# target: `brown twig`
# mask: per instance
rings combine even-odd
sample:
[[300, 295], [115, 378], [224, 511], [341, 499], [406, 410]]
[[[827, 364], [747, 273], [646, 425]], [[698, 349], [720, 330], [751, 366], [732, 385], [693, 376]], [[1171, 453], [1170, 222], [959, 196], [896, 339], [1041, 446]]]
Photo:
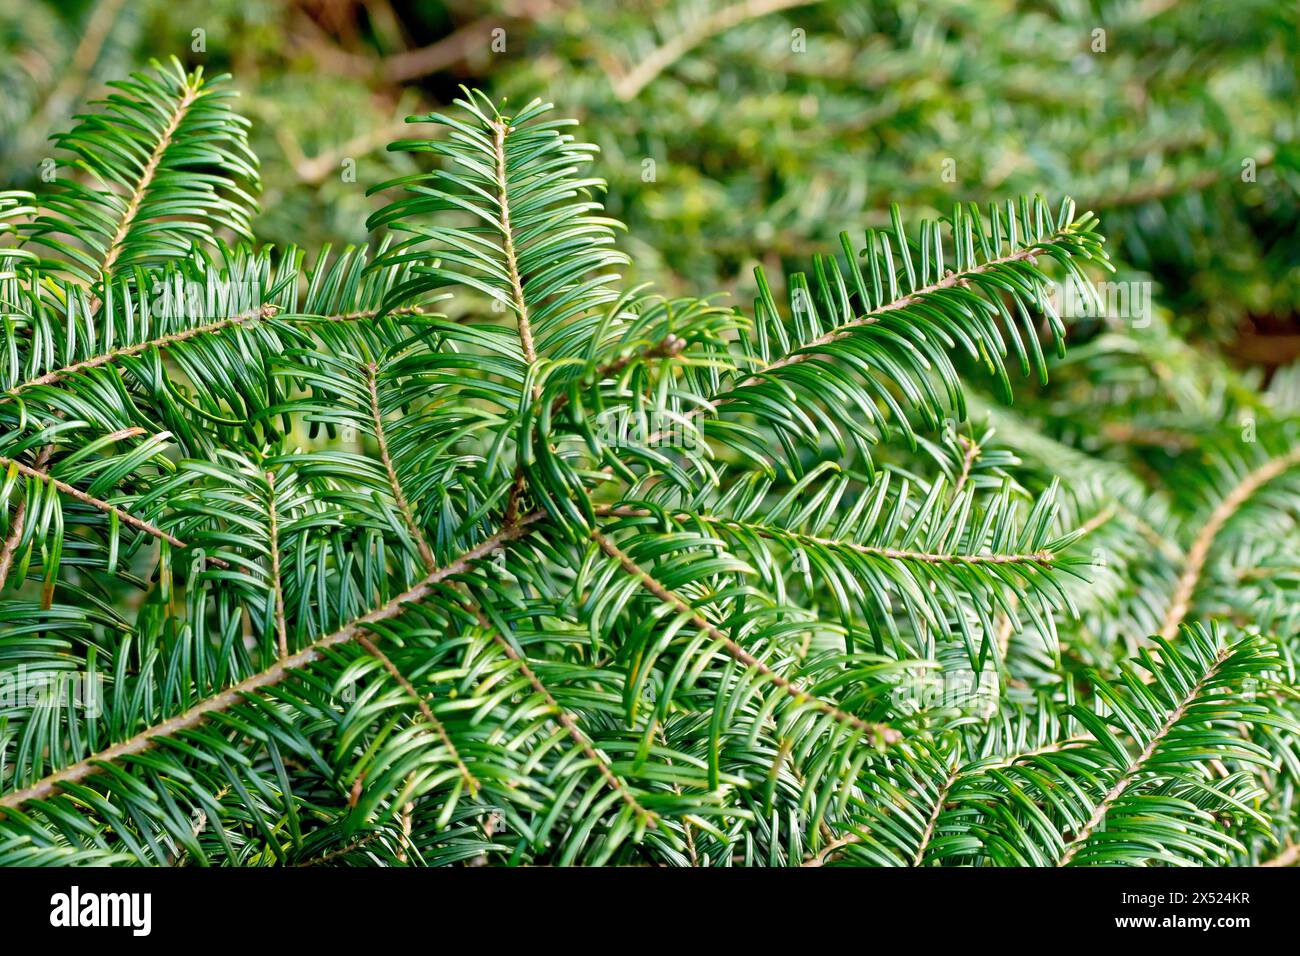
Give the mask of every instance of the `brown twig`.
[[838, 851], [848, 846], [861, 842], [862, 836], [851, 833], [828, 844], [800, 865], [804, 867], [822, 867]]
[[[1139, 187], [1127, 192], [1100, 198], [1089, 204], [1085, 208], [1104, 209], [1113, 209], [1143, 204], [1190, 192], [1202, 191], [1228, 179], [1221, 170], [1211, 169], [1200, 172], [1185, 180], [1173, 180]], [[1256, 170], [1270, 166], [1276, 160], [1276, 152], [1266, 147], [1256, 159]]]
[[1276, 856], [1259, 864], [1261, 867], [1290, 867], [1300, 862], [1300, 843], [1292, 843], [1286, 847]]
[[919, 867], [923, 862], [925, 853], [936, 829], [938, 820], [948, 796], [959, 777], [960, 768], [955, 758], [949, 768], [949, 773], [935, 797], [934, 807], [911, 861], [911, 867]]
[[338, 858], [345, 856], [366, 845], [383, 835], [383, 831], [377, 830], [363, 836], [342, 847], [330, 851], [297, 864], [297, 867], [308, 867], [330, 862]]
[[[334, 148], [309, 157], [302, 154], [301, 148], [295, 143], [285, 152], [297, 152], [289, 158], [300, 181], [310, 185], [320, 184], [345, 159], [366, 155], [385, 146], [409, 128], [404, 118], [397, 121], [357, 135]], [[417, 114], [428, 111], [417, 108], [411, 112]]]
[[688, 28], [653, 50], [626, 73], [611, 80], [611, 84], [617, 97], [625, 102], [632, 100], [659, 75], [676, 61], [712, 37], [719, 35], [748, 20], [758, 18], [793, 7], [808, 5], [812, 0], [744, 0], [693, 21]]
[[380, 65], [380, 72], [384, 80], [393, 83], [403, 83], [441, 71], [468, 58], [476, 48], [481, 49], [495, 29], [501, 28], [505, 21], [494, 17], [488, 17], [465, 25], [427, 46], [393, 54], [383, 59]]
[[46, 99], [40, 110], [40, 116], [49, 119], [62, 112], [66, 105], [75, 99], [78, 93], [84, 89], [123, 4], [123, 0], [105, 0], [95, 5], [84, 27], [84, 31], [66, 71]]
[[973, 464], [981, 451], [980, 445], [971, 439], [958, 434], [957, 441], [964, 447], [965, 451], [960, 472], [951, 492], [951, 498], [955, 500], [964, 488], [969, 478]]
[[278, 518], [275, 501], [276, 490], [274, 472], [268, 470], [265, 474], [268, 487], [267, 501], [269, 524], [269, 546], [271, 565], [271, 583], [274, 595], [275, 609], [274, 613], [280, 658], [288, 657], [288, 649], [286, 619], [280, 567]]

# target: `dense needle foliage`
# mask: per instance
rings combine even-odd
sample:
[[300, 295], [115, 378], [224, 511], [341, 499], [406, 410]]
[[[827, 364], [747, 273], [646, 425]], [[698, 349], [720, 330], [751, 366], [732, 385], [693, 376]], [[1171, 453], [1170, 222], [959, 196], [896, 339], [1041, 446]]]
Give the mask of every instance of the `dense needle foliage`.
[[[944, 218], [854, 230], [777, 284], [759, 270], [751, 309], [631, 285], [619, 225], [602, 210], [599, 154], [548, 107], [466, 93], [453, 110], [418, 118], [391, 148], [416, 171], [380, 184], [366, 248], [302, 250], [254, 240], [258, 167], [228, 82], [172, 65], [134, 76], [60, 138], [61, 172], [41, 193], [0, 192], [0, 515], [0, 863], [287, 864], [1058, 865], [1254, 863], [1288, 853], [1295, 835], [1297, 586], [1300, 392], [1293, 377], [1229, 372], [1180, 341], [1159, 309], [1115, 349], [1102, 319], [1058, 309], [1061, 282], [1092, 298], [1110, 266], [1097, 219], [1066, 198], [954, 204]], [[1023, 399], [1051, 425], [1036, 428], [1005, 404]], [[1149, 367], [1178, 381], [1152, 396]]]

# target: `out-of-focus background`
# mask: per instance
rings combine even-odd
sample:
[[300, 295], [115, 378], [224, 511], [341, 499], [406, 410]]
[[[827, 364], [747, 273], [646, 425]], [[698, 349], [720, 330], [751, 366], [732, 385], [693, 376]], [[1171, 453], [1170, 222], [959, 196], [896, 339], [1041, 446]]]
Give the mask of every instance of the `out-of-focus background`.
[[608, 208], [630, 227], [625, 244], [638, 275], [674, 292], [750, 294], [752, 265], [807, 269], [814, 253], [834, 251], [839, 231], [887, 223], [889, 203], [899, 202], [909, 218], [947, 213], [955, 200], [993, 201], [1041, 190], [1052, 201], [1067, 193], [1098, 213], [1122, 271], [1151, 278], [1176, 335], [1225, 354], [1234, 364], [1272, 369], [1300, 356], [1300, 119], [1300, 5], [1274, 0], [979, 0], [835, 0], [807, 3], [790, 0], [437, 0], [405, 4], [389, 0], [0, 0], [0, 185], [39, 189], [42, 162], [55, 148], [48, 139], [114, 78], [170, 55], [214, 73], [233, 72], [262, 162], [262, 214], [254, 226], [261, 240], [308, 246], [365, 241], [365, 216], [380, 203], [365, 188], [402, 172], [410, 158], [383, 148], [403, 133], [402, 117], [448, 105], [465, 83], [520, 104], [538, 95], [583, 122], [583, 135], [603, 148], [596, 172], [609, 181]]

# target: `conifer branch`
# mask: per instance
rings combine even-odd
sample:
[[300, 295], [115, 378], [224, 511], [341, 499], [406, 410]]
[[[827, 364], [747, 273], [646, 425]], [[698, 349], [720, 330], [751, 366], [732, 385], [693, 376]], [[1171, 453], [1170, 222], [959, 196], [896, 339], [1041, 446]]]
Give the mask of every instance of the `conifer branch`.
[[531, 325], [516, 253], [514, 231], [511, 220], [506, 145], [510, 127], [499, 117], [493, 124], [498, 213], [503, 253], [509, 278], [524, 362], [529, 368], [536, 363], [537, 357], [533, 340]]
[[924, 860], [926, 851], [932, 841], [938, 821], [953, 787], [960, 777], [960, 769], [955, 759], [951, 764], [948, 774], [935, 795], [933, 809], [922, 833], [915, 852], [910, 861], [910, 865], [914, 867], [921, 866]]
[[18, 384], [6, 390], [5, 395], [13, 395], [30, 388], [58, 383], [79, 373], [111, 364], [123, 358], [135, 356], [155, 348], [163, 349], [196, 337], [217, 333], [227, 328], [243, 325], [256, 320], [275, 316], [277, 309], [274, 305], [263, 305], [232, 316], [157, 337], [153, 339], [109, 351], [45, 373], [37, 377]]
[[[122, 217], [107, 247], [106, 255], [100, 270], [104, 275], [110, 275], [138, 213], [142, 202], [153, 182], [163, 156], [171, 146], [175, 135], [191, 106], [199, 95], [200, 87], [192, 83], [187, 83], [183, 92], [159, 137], [152, 153], [146, 162], [139, 178], [129, 194]], [[97, 301], [92, 307], [92, 313], [98, 306]]]
[[198, 726], [214, 714], [230, 709], [251, 694], [279, 683], [313, 662], [320, 660], [324, 651], [352, 641], [374, 625], [394, 618], [431, 595], [439, 583], [466, 570], [473, 564], [502, 546], [523, 536], [543, 515], [536, 513], [522, 518], [514, 525], [505, 528], [431, 573], [414, 586], [335, 631], [317, 638], [305, 647], [219, 693], [207, 698], [178, 715], [151, 726], [76, 763], [49, 774], [31, 786], [0, 796], [0, 807], [16, 808], [31, 800], [43, 799], [61, 790], [63, 785], [77, 782], [97, 772], [113, 761], [136, 755], [185, 730]]
[[[42, 195], [0, 190], [0, 291], [14, 315], [0, 329], [0, 496], [8, 518], [0, 551], [0, 685], [30, 669], [105, 677], [103, 707], [6, 705], [0, 736], [0, 864], [69, 863], [666, 864], [1067, 865], [1259, 863], [1267, 832], [1284, 841], [1298, 773], [1286, 752], [1300, 725], [1284, 662], [1294, 541], [1260, 531], [1295, 524], [1296, 379], [1280, 371], [1270, 383], [1218, 366], [1157, 308], [1128, 335], [1110, 317], [1052, 304], [1052, 274], [1075, 280], [1098, 309], [1110, 293], [1091, 279], [1111, 262], [1094, 216], [1031, 195], [906, 226], [896, 204], [884, 220], [863, 206], [864, 236], [771, 283], [759, 268], [753, 312], [653, 294], [622, 279], [654, 265], [628, 257], [602, 204], [601, 153], [542, 101], [505, 104], [468, 89], [454, 114], [414, 117], [441, 130], [391, 144], [411, 156], [370, 219], [374, 244], [333, 253], [261, 246], [253, 233], [259, 167], [231, 90], [177, 64], [132, 76], [56, 141], [70, 157]], [[752, 207], [729, 214], [727, 180], [715, 216], [659, 247], [665, 262], [697, 254], [701, 274], [744, 250], [782, 270], [781, 249], [812, 249], [834, 210], [781, 170], [762, 189], [780, 189], [779, 234], [753, 250]], [[667, 20], [625, 46], [651, 53], [612, 82], [620, 96], [639, 97], [703, 42], [797, 0], [729, 0], [673, 35]], [[1204, 236], [1154, 235], [1202, 216], [1212, 232], [1222, 209], [1171, 209], [1161, 224], [1120, 217], [1119, 264], [1159, 278], [1132, 250], [1201, 254]], [[147, 291], [150, 275], [202, 287], [204, 311], [165, 311]], [[800, 102], [799, 134], [815, 148], [847, 128], [811, 97]], [[1223, 420], [1243, 408], [1258, 420], [1262, 453], [1243, 457]], [[1221, 550], [1235, 567], [1212, 582], [1214, 620], [1178, 629], [1210, 596], [1209, 570]], [[827, 60], [857, 70], [858, 56], [813, 17]], [[231, 304], [230, 283], [251, 278], [266, 305]], [[985, 403], [984, 389], [1030, 410], [1024, 424]], [[208, 572], [176, 573], [177, 547], [209, 561]], [[515, 315], [515, 329], [482, 316], [482, 299]], [[731, 106], [713, 92], [693, 105], [703, 118]], [[357, 700], [334, 700], [360, 673], [372, 677]], [[789, 74], [796, 87], [836, 74], [821, 67]], [[1284, 202], [1263, 206], [1272, 229], [1294, 211]], [[670, 427], [702, 440], [657, 448]]]
[[605, 782], [648, 827], [654, 828], [657, 824], [658, 815], [645, 809], [636, 799], [625, 782], [614, 773], [607, 761], [596, 749], [573, 717], [561, 707], [552, 694], [521, 655], [493, 628], [488, 632], [504, 654], [518, 665], [521, 672], [530, 685], [547, 703], [550, 715], [591, 761]]
[[[0, 547], [0, 589], [6, 583], [13, 558], [22, 539], [26, 526], [27, 500], [24, 496], [19, 501], [14, 510], [11, 521], [9, 533]], [[34, 462], [33, 470], [39, 474], [44, 475], [52, 450], [52, 446], [45, 446], [39, 452]]]
[[[785, 539], [803, 543], [847, 550], [864, 555], [889, 559], [940, 565], [1015, 565], [1028, 564], [1051, 567], [1057, 556], [1047, 549], [1026, 553], [994, 554], [975, 553], [971, 554], [929, 552], [910, 549], [865, 545], [849, 540], [829, 538], [781, 528], [777, 528], [754, 521], [743, 521], [716, 515], [679, 512], [672, 516], [682, 522], [696, 521], [746, 531], [759, 536], [779, 541]], [[648, 509], [619, 506], [600, 506], [597, 510], [598, 514], [617, 517], [651, 517], [656, 514]]]
[[268, 488], [267, 498], [270, 560], [271, 564], [271, 582], [274, 604], [274, 615], [279, 655], [283, 658], [288, 656], [288, 646], [283, 588], [280, 565], [279, 525], [276, 504], [275, 472], [267, 471], [265, 477]]
[[[967, 286], [972, 278], [1017, 262], [1032, 262], [1047, 253], [1046, 246], [1034, 245], [1003, 256], [992, 258], [982, 264], [952, 273], [912, 292], [889, 301], [806, 342], [798, 344], [795, 350], [771, 362], [736, 385], [733, 389], [748, 387], [760, 382], [771, 372], [814, 358], [816, 348], [830, 344], [851, 334], [855, 329], [878, 322], [883, 315], [923, 303], [927, 297], [943, 291]], [[728, 399], [723, 397], [715, 400], [720, 404]]]
[[656, 578], [643, 569], [612, 541], [598, 530], [592, 530], [592, 538], [605, 553], [614, 559], [648, 591], [661, 601], [689, 619], [692, 624], [718, 642], [728, 655], [740, 663], [756, 671], [797, 702], [808, 704], [838, 721], [861, 732], [877, 744], [896, 743], [902, 739], [901, 733], [889, 725], [864, 721], [811, 694], [754, 657], [708, 620], [681, 597], [663, 586]]
[[1212, 546], [1225, 525], [1260, 487], [1300, 464], [1300, 448], [1296, 448], [1288, 453], [1271, 459], [1245, 476], [1215, 507], [1202, 526], [1187, 553], [1184, 566], [1159, 632], [1164, 640], [1172, 640], [1189, 612], [1194, 595]]
[[[279, 306], [268, 303], [237, 314], [156, 337], [149, 340], [111, 350], [48, 372], [15, 385], [5, 391], [3, 395], [13, 395], [34, 387], [60, 383], [81, 372], [114, 364], [121, 359], [131, 357], [157, 349], [161, 351], [183, 342], [272, 318], [301, 323], [326, 322], [352, 322], [375, 318], [381, 310], [369, 309], [333, 315], [312, 315], [282, 316]], [[426, 314], [420, 307], [405, 307], [388, 310], [386, 314], [396, 316]]]
[[1062, 867], [1069, 864], [1091, 836], [1103, 823], [1110, 809], [1138, 779], [1159, 747], [1185, 714], [1189, 706], [1198, 700], [1204, 688], [1217, 674], [1219, 669], [1232, 653], [1232, 648], [1226, 645], [1218, 653], [1213, 663], [1200, 678], [1176, 704], [1160, 727], [1153, 733], [1140, 753], [1131, 762], [1109, 790], [1097, 803], [1091, 816], [1082, 827], [1065, 842], [1065, 849], [1057, 864]]
[[[84, 504], [114, 516], [125, 525], [169, 543], [178, 550], [188, 549], [187, 544], [175, 536], [109, 502], [96, 498], [53, 476], [47, 472], [7, 457], [0, 455], [0, 469], [11, 468], [26, 476], [51, 485], [60, 492]], [[223, 568], [228, 566], [223, 560], [216, 558], [207, 558], [207, 560]], [[42, 449], [41, 456], [48, 458], [47, 449]]]
[[[389, 449], [384, 426], [378, 391], [376, 363], [366, 363], [365, 371], [370, 413], [381, 461], [384, 467], [395, 502], [428, 570], [435, 568], [436, 563], [431, 546], [417, 521], [400, 483]], [[507, 525], [513, 522], [515, 515], [508, 514]]]
[[[791, 351], [767, 363], [760, 369], [730, 385], [722, 392], [713, 396], [707, 404], [694, 406], [682, 414], [688, 420], [715, 414], [718, 408], [734, 400], [728, 393], [760, 384], [772, 373], [816, 357], [818, 348], [826, 346], [854, 333], [857, 329], [878, 323], [884, 315], [922, 303], [930, 296], [947, 290], [966, 287], [972, 278], [1017, 262], [1034, 261], [1048, 252], [1044, 245], [1033, 245], [1005, 255], [992, 258], [981, 264], [948, 275], [911, 292], [888, 301], [805, 342], [794, 343]], [[655, 445], [669, 436], [661, 429], [646, 440], [647, 445]]]
[[388, 655], [362, 633], [356, 637], [358, 644], [364, 648], [368, 654], [376, 658], [392, 678], [414, 701], [425, 719], [448, 750], [472, 797], [477, 795], [481, 785], [468, 768], [441, 720], [434, 714], [425, 697], [401, 672]]

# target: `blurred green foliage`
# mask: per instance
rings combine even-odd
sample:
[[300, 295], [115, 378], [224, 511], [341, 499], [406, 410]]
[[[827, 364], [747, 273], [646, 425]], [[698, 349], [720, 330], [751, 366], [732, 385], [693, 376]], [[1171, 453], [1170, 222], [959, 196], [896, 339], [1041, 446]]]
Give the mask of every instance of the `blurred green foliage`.
[[842, 229], [885, 224], [891, 201], [919, 214], [947, 214], [955, 201], [1000, 199], [1025, 193], [1068, 194], [1101, 216], [1118, 262], [1153, 277], [1181, 332], [1230, 344], [1243, 359], [1276, 364], [1300, 352], [1295, 316], [1300, 308], [1300, 156], [1296, 127], [1300, 34], [1296, 5], [1256, 0], [983, 2], [868, 0], [802, 3], [791, 0], [636, 0], [626, 3], [513, 0], [425, 2], [117, 0], [65, 3], [0, 0], [0, 170], [12, 187], [38, 180], [49, 130], [63, 127], [75, 104], [101, 92], [106, 79], [165, 56], [235, 74], [265, 169], [260, 238], [308, 245], [364, 241], [364, 218], [376, 208], [364, 185], [411, 170], [409, 157], [384, 151], [408, 115], [445, 105], [463, 82], [523, 101], [539, 95], [579, 118], [603, 151], [601, 173], [610, 183], [608, 210], [626, 223], [635, 272], [681, 292], [740, 287], [749, 296], [751, 265], [788, 266], [827, 246]]

